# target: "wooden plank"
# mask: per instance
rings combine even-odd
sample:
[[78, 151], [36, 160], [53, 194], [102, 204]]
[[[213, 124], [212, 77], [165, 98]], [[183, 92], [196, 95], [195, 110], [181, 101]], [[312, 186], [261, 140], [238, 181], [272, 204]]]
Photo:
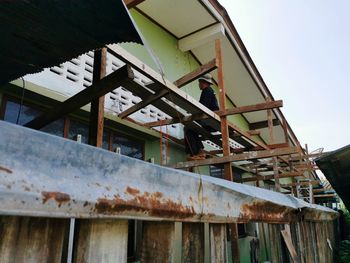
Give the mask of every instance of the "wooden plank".
[[[274, 175], [268, 175], [264, 176], [260, 175], [260, 176], [251, 177], [247, 178], [244, 178], [238, 181], [243, 182], [259, 181], [270, 180], [274, 179]], [[281, 173], [279, 174], [279, 178], [287, 178], [294, 177], [303, 176], [303, 173], [295, 172], [289, 172], [287, 173]]]
[[94, 84], [85, 89], [63, 102], [55, 106], [50, 110], [24, 125], [24, 126], [35, 129], [40, 129], [50, 123], [76, 110], [89, 103], [92, 99], [98, 98], [120, 86], [124, 86], [133, 80], [134, 76], [133, 72], [129, 66], [125, 65]]
[[127, 262], [128, 220], [113, 220], [107, 219], [89, 220], [85, 219], [83, 220], [79, 220], [79, 224], [77, 226], [77, 239], [75, 255], [75, 262]]
[[[257, 122], [251, 123], [249, 125], [249, 129], [252, 130], [254, 130], [266, 128], [268, 127], [268, 122], [266, 121], [261, 121]], [[280, 121], [277, 119], [273, 119], [273, 126], [275, 126], [280, 125]]]
[[226, 225], [224, 224], [210, 224], [209, 226], [210, 238], [210, 262], [227, 262], [227, 244], [226, 229]]
[[[103, 139], [104, 115], [104, 101], [105, 103], [104, 95], [98, 98], [94, 98], [91, 102], [90, 116], [89, 129], [89, 144], [99, 147], [102, 147]], [[106, 76], [106, 63], [107, 49], [103, 48], [94, 51], [93, 75], [93, 82], [94, 84], [99, 81]]]
[[219, 157], [203, 160], [185, 162], [181, 162], [171, 167], [176, 168], [184, 168], [200, 166], [216, 164], [220, 164], [224, 163], [231, 162], [246, 160], [251, 160], [276, 156], [288, 155], [292, 153], [294, 153], [299, 150], [298, 149], [297, 147], [290, 147], [286, 148], [283, 148], [271, 150], [257, 151], [250, 152], [234, 155]]
[[247, 113], [251, 112], [264, 110], [282, 107], [284, 105], [283, 104], [282, 100], [279, 100], [275, 101], [268, 101], [264, 103], [259, 103], [259, 104], [243, 106], [230, 109], [221, 110], [216, 113], [220, 116], [225, 116], [238, 114]]
[[282, 125], [284, 133], [284, 137], [285, 141], [288, 145], [289, 147], [289, 141], [288, 130], [288, 126], [287, 122], [285, 118], [283, 118], [283, 125]]
[[174, 84], [179, 88], [183, 87], [184, 86], [198, 78], [198, 77], [210, 72], [216, 69], [217, 68], [216, 59], [214, 59], [208, 62], [209, 63], [204, 64], [195, 70], [189, 73], [175, 81]]
[[320, 198], [333, 197], [337, 197], [337, 194], [335, 193], [331, 194], [324, 194], [314, 195], [314, 198]]
[[128, 9], [130, 9], [141, 3], [145, 1], [146, 0], [123, 0]]
[[161, 91], [155, 94], [153, 94], [143, 99], [143, 100], [136, 104], [132, 106], [126, 110], [122, 112], [118, 115], [120, 118], [124, 118], [147, 106], [157, 100], [158, 100], [168, 94], [168, 91], [166, 90], [161, 90]]
[[[226, 110], [226, 93], [224, 83], [224, 81], [222, 59], [221, 42], [219, 38], [215, 42], [216, 61], [217, 67], [218, 65], [217, 73], [219, 93], [219, 104], [220, 110]], [[221, 130], [222, 142], [223, 156], [225, 157], [230, 155], [229, 134], [227, 118], [226, 116], [221, 116], [220, 118]], [[231, 181], [233, 180], [232, 168], [230, 162], [226, 162], [228, 163], [224, 163], [224, 179]]]
[[290, 230], [291, 229], [287, 228], [283, 230], [281, 230], [281, 233], [283, 237], [285, 243], [287, 247], [292, 259], [294, 263], [299, 263], [299, 259], [293, 244], [291, 236]]
[[315, 181], [305, 182], [290, 183], [288, 184], [281, 184], [281, 187], [284, 187], [282, 188], [286, 187], [301, 186], [308, 186], [309, 184], [316, 185], [320, 184], [321, 182], [317, 180], [313, 180]]
[[5, 216], [0, 216], [0, 231], [1, 235], [0, 244], [0, 261], [4, 263], [21, 262], [25, 263], [48, 262], [55, 262], [59, 263], [65, 260], [63, 251], [64, 249], [64, 236], [67, 231], [69, 220], [67, 219], [62, 219], [25, 217]]
[[235, 263], [239, 263], [240, 261], [239, 243], [238, 239], [239, 239], [238, 233], [238, 229], [237, 224], [233, 223], [228, 225], [230, 234], [231, 246], [232, 258], [232, 262]]
[[197, 262], [200, 263], [204, 263], [204, 225], [201, 223], [183, 223], [182, 226], [182, 262], [187, 263]]
[[169, 262], [174, 262], [174, 251], [175, 229], [175, 222], [158, 222], [144, 221], [143, 228], [143, 236], [141, 252], [141, 262], [152, 262], [156, 263]]

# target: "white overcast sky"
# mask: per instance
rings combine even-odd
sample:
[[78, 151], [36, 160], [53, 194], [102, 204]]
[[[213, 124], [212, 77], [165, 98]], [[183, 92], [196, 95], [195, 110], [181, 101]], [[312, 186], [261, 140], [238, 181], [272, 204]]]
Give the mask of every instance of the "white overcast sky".
[[344, 146], [350, 144], [350, 1], [346, 0], [333, 1], [329, 0], [218, 0], [228, 12], [249, 53], [275, 99], [282, 99], [284, 103], [282, 110], [292, 128], [302, 145], [308, 144], [310, 152], [321, 147], [326, 151], [334, 150]]

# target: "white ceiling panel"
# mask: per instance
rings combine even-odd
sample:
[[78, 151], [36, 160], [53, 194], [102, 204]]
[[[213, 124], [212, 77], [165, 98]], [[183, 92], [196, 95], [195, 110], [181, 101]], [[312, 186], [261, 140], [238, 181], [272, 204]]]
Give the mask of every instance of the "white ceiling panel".
[[214, 23], [217, 22], [207, 11], [202, 5], [199, 1], [179, 0], [147, 0], [137, 6], [140, 10], [146, 14], [173, 34], [177, 37], [180, 38], [195, 31]]

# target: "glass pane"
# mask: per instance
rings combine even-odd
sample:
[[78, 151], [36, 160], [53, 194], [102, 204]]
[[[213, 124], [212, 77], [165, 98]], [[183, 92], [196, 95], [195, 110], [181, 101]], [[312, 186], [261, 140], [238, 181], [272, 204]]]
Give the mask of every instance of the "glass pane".
[[118, 136], [114, 136], [113, 139], [113, 146], [112, 148], [114, 152], [119, 146], [121, 153], [122, 154], [131, 157], [139, 159], [143, 159], [143, 143], [139, 141], [130, 140], [130, 139], [123, 137]]
[[4, 118], [4, 120], [12, 123], [16, 123], [19, 114], [19, 119], [18, 123], [19, 125], [23, 125], [32, 120], [36, 117], [40, 115], [42, 113], [38, 110], [32, 108], [25, 105], [22, 105], [20, 114], [19, 112], [20, 104], [11, 101], [7, 101], [6, 106]]
[[61, 137], [63, 137], [64, 133], [64, 120], [62, 119], [60, 119], [56, 121], [49, 124], [41, 129], [40, 130], [47, 133]]
[[104, 131], [103, 136], [103, 143], [102, 148], [108, 150], [109, 150], [109, 132]]
[[88, 131], [89, 133], [88, 125], [83, 123], [72, 120], [71, 119], [70, 124], [68, 138], [73, 140], [77, 140], [77, 136], [79, 133], [82, 137], [81, 142], [87, 144], [88, 142]]

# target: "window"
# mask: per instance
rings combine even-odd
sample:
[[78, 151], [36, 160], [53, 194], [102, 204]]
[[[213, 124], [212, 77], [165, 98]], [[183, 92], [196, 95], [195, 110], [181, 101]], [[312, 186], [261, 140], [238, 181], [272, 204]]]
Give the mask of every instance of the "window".
[[[13, 101], [7, 100], [5, 103], [5, 105], [4, 120], [13, 123], [17, 123], [17, 121], [19, 125], [24, 125], [35, 118], [39, 116], [42, 112], [42, 111], [26, 105], [22, 105], [21, 108], [19, 103]], [[41, 129], [44, 132], [52, 134], [58, 136], [63, 137], [63, 133], [64, 123], [63, 119], [61, 119], [54, 122], [53, 122], [46, 126]]]
[[[128, 137], [120, 135], [108, 129], [104, 129], [103, 140], [103, 148], [107, 150], [113, 150], [120, 149], [120, 153], [127, 156], [139, 159], [143, 159], [144, 143], [139, 140], [132, 139]], [[68, 130], [67, 138], [74, 140], [77, 140], [77, 135], [81, 135], [81, 143], [88, 143], [89, 128], [88, 123], [67, 117], [53, 122], [41, 129], [41, 131], [61, 137], [64, 137], [64, 130]], [[22, 105], [20, 108], [20, 104], [14, 100], [3, 99], [3, 112], [0, 112], [0, 119], [2, 115], [4, 120], [13, 123], [19, 122], [17, 123], [22, 126], [40, 115], [43, 111], [28, 105]], [[70, 121], [65, 121], [66, 119]]]

